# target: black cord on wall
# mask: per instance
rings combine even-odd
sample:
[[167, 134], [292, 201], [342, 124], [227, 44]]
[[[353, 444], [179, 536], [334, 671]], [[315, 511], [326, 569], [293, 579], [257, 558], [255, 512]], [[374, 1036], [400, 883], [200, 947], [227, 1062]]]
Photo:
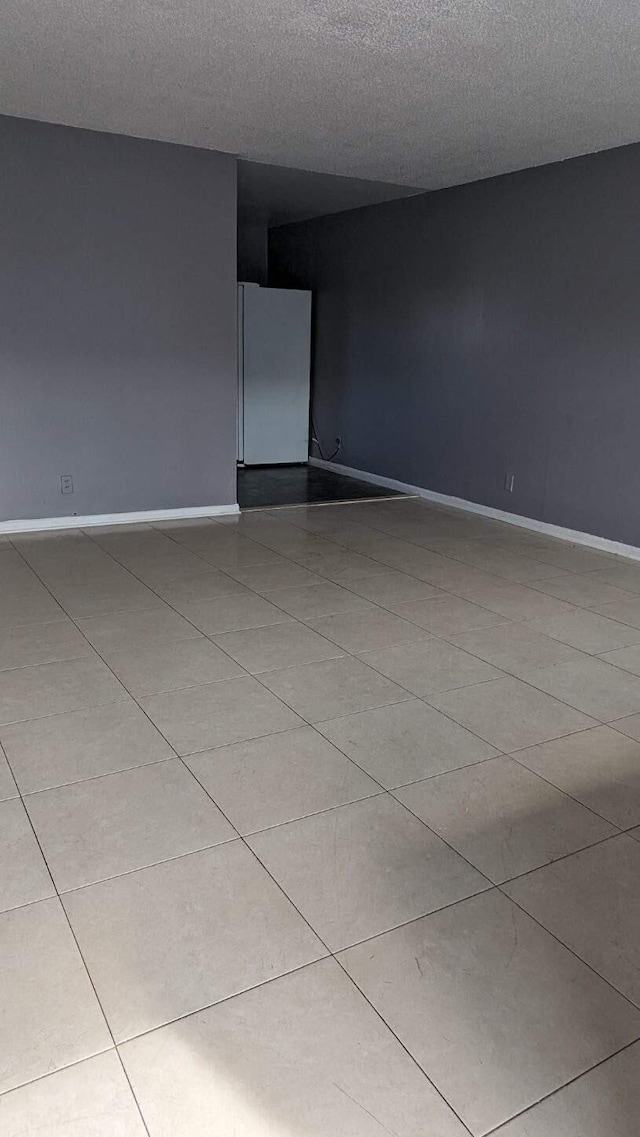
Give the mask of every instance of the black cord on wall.
[[323, 450], [314, 421], [312, 414], [311, 417], [311, 423], [312, 433], [311, 442], [316, 444], [320, 454], [320, 458], [324, 461], [332, 461], [338, 454], [342, 446], [342, 440], [339, 436], [335, 440], [336, 444], [336, 448], [330, 456], [325, 457]]

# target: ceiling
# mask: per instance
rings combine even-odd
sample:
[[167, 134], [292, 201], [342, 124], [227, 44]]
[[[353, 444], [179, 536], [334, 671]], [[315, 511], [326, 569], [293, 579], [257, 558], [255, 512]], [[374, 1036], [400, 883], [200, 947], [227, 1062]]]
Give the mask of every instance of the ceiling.
[[3, 0], [0, 17], [0, 112], [20, 116], [219, 149], [252, 161], [432, 189], [631, 142], [640, 137], [640, 6], [636, 0]]

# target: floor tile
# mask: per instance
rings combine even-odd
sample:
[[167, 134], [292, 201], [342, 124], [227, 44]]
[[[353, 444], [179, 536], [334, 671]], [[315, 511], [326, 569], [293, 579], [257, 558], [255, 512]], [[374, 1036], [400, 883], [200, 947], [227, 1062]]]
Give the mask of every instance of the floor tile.
[[604, 721], [609, 721], [636, 712], [640, 712], [640, 678], [596, 658], [584, 658], [577, 661], [536, 670], [528, 673], [526, 679], [531, 685], [552, 695], [572, 706]]
[[487, 888], [486, 880], [391, 797], [384, 795], [347, 805], [247, 837], [248, 842], [267, 868], [332, 952]]
[[110, 1050], [11, 1091], [0, 1098], [0, 1130], [4, 1137], [29, 1137], [36, 1134], [48, 1137], [145, 1137], [146, 1131], [133, 1095], [115, 1050]]
[[112, 582], [98, 583], [91, 582], [85, 585], [71, 584], [51, 585], [52, 591], [62, 608], [74, 619], [142, 610], [161, 607], [163, 603], [154, 592], [128, 574], [126, 579]]
[[602, 568], [593, 574], [595, 578], [613, 586], [636, 593], [640, 593], [640, 565], [621, 562], [612, 561], [610, 567]]
[[525, 624], [510, 622], [491, 628], [471, 631], [446, 637], [450, 642], [507, 672], [520, 677], [535, 668], [580, 658], [580, 653], [573, 648], [547, 636], [541, 634]]
[[291, 620], [286, 623], [276, 624], [259, 628], [226, 633], [216, 637], [216, 643], [245, 669], [253, 674], [314, 661], [335, 658], [343, 654], [340, 648], [306, 625]]
[[602, 660], [640, 677], [640, 644], [600, 654]]
[[443, 595], [440, 591], [427, 583], [398, 571], [386, 570], [383, 574], [356, 578], [349, 578], [348, 588], [358, 595], [383, 607]]
[[393, 604], [393, 612], [438, 635], [448, 635], [474, 628], [490, 627], [505, 622], [503, 617], [457, 596], [442, 596], [408, 603]]
[[216, 540], [223, 542], [227, 541], [233, 536], [219, 526], [214, 519], [203, 518], [178, 519], [171, 521], [158, 522], [155, 527], [180, 545], [197, 551], [200, 547]]
[[58, 621], [65, 616], [59, 605], [44, 588], [25, 596], [0, 595], [0, 627], [4, 633], [7, 629], [29, 624]]
[[57, 662], [21, 668], [0, 673], [0, 725], [117, 701], [127, 697], [124, 689], [103, 662], [93, 655], [74, 660]]
[[516, 757], [519, 762], [617, 826], [623, 829], [640, 823], [640, 744], [608, 726], [600, 726], [517, 752]]
[[241, 595], [227, 596], [209, 600], [178, 602], [176, 606], [183, 615], [200, 630], [208, 635], [214, 635], [226, 632], [265, 626], [285, 622], [291, 617], [278, 606], [244, 588]]
[[109, 665], [128, 691], [136, 697], [237, 677], [243, 674], [242, 669], [218, 647], [206, 638], [177, 640], [151, 646], [132, 647], [109, 654]]
[[18, 797], [18, 791], [12, 773], [2, 749], [0, 748], [0, 802]]
[[535, 1106], [499, 1130], [495, 1137], [594, 1137], [636, 1137], [638, 1116], [640, 1116], [640, 1043], [636, 1043]]
[[90, 653], [91, 649], [86, 640], [70, 621], [62, 620], [53, 623], [43, 624], [29, 624], [3, 631], [0, 646], [0, 670], [76, 658]]
[[538, 581], [562, 571], [530, 557], [496, 548], [481, 540], [454, 541], [450, 550], [440, 549], [454, 559], [470, 564], [501, 577], [515, 582]]
[[206, 544], [202, 543], [197, 551], [199, 555], [213, 565], [229, 573], [260, 566], [271, 565], [275, 566], [281, 565], [284, 559], [278, 554], [259, 543], [232, 533], [232, 540], [227, 539], [223, 544], [217, 535]]
[[[65, 563], [70, 564], [83, 562], [100, 564], [109, 561], [113, 561], [113, 557], [92, 537], [88, 536], [88, 531], [83, 533], [77, 530], [50, 532], [47, 540], [37, 538], [36, 532], [26, 535], [18, 541], [14, 538], [16, 545], [27, 562], [39, 573], [55, 563]], [[95, 534], [95, 527], [90, 528]]]
[[300, 718], [254, 679], [246, 677], [143, 698], [140, 703], [164, 736], [179, 754], [189, 754], [208, 749], [270, 734], [302, 725]]
[[226, 841], [236, 836], [234, 830], [182, 763], [176, 759], [30, 795], [24, 800], [58, 890], [66, 891]]
[[602, 615], [618, 622], [628, 624], [636, 628], [640, 628], [640, 596], [634, 595], [632, 599], [614, 603], [609, 603], [599, 606], [595, 609]]
[[171, 555], [176, 547], [175, 543], [167, 536], [149, 525], [143, 524], [136, 529], [129, 527], [100, 527], [92, 529], [90, 536], [94, 542], [119, 561], [130, 556], [154, 555], [159, 559], [165, 554]]
[[588, 653], [599, 653], [639, 642], [640, 630], [584, 609], [579, 609], [553, 618], [533, 621], [532, 626], [540, 632]]
[[307, 564], [307, 557], [322, 558], [340, 555], [352, 550], [347, 549], [340, 543], [335, 541], [332, 534], [325, 536], [307, 532], [299, 528], [288, 525], [282, 525], [277, 532], [255, 534], [254, 538], [280, 554], [315, 571], [311, 563]]
[[452, 580], [450, 590], [506, 618], [514, 620], [532, 620], [538, 618], [556, 618], [572, 611], [572, 607], [567, 603], [545, 594], [532, 587], [510, 583], [494, 578], [488, 582], [464, 581], [460, 582]]
[[13, 1088], [109, 1048], [112, 1042], [102, 1013], [72, 934], [59, 901], [51, 898], [0, 915], [0, 1000], [3, 1010], [0, 1020], [0, 1093]]
[[[0, 1129], [44, 1126], [55, 1137], [139, 1137], [141, 1121], [89, 983], [79, 999], [54, 962], [61, 935], [87, 982], [68, 924], [31, 932], [24, 913], [62, 912], [27, 811], [36, 814], [100, 993], [138, 1076], [151, 1137], [187, 1137], [233, 1128], [242, 1137], [326, 1134], [461, 1137], [463, 1127], [428, 1080], [433, 1077], [475, 1136], [544, 1137], [637, 1137], [630, 1073], [591, 1090], [591, 1079], [640, 1034], [637, 886], [640, 824], [640, 565], [426, 501], [399, 497], [353, 504], [250, 511], [233, 516], [19, 537], [20, 553], [0, 539], [0, 909], [0, 981], [11, 993], [11, 1006], [0, 1019], [0, 1054], [8, 1031], [12, 1046], [0, 1077]], [[358, 954], [399, 1042], [337, 964], [323, 959], [329, 950]], [[96, 1047], [81, 1022], [87, 1005], [94, 1010], [106, 1041]], [[97, 655], [68, 615], [106, 637]], [[507, 899], [514, 888], [527, 888], [541, 912]], [[3, 933], [19, 916], [9, 963], [2, 956]], [[424, 1074], [401, 1046], [404, 1041], [424, 1065]], [[264, 843], [264, 866], [248, 846]]]
[[568, 573], [563, 575], [546, 580], [536, 581], [535, 588], [540, 591], [583, 608], [597, 607], [611, 603], [625, 601], [631, 598], [633, 594], [614, 587], [594, 578], [593, 574], [588, 573], [580, 575], [573, 573]]
[[499, 757], [396, 790], [395, 796], [450, 845], [495, 883], [499, 883], [601, 840], [617, 832], [611, 825], [508, 757]]
[[403, 644], [377, 651], [365, 653], [362, 657], [363, 661], [416, 695], [425, 696], [441, 691], [445, 691], [499, 678], [502, 672], [462, 650], [440, 639], [432, 639], [408, 644]]
[[505, 885], [506, 892], [533, 917], [631, 1001], [640, 1007], [640, 909], [637, 896], [640, 873], [640, 845], [624, 833], [592, 848], [580, 852]]
[[398, 569], [408, 574], [424, 580], [436, 587], [447, 589], [447, 584], [458, 580], [467, 582], [485, 574], [472, 567], [449, 560], [425, 548], [400, 540], [390, 539], [387, 543], [387, 547], [371, 552], [372, 556], [390, 567]]
[[25, 794], [174, 757], [172, 749], [140, 709], [130, 700], [8, 725], [0, 728], [0, 740], [5, 748], [21, 791]]
[[[19, 572], [4, 573], [0, 566], [0, 590], [3, 600], [10, 600], [28, 605], [30, 599], [48, 595], [45, 582], [37, 576], [28, 565], [23, 562]], [[63, 615], [59, 613], [57, 619]], [[2, 546], [0, 542], [0, 551]]]
[[246, 588], [226, 574], [207, 565], [208, 571], [192, 575], [183, 575], [167, 583], [157, 583], [154, 590], [168, 603], [174, 607], [181, 603], [191, 603], [228, 596], [246, 595]]
[[491, 744], [506, 752], [513, 751], [596, 725], [593, 719], [538, 691], [516, 678], [507, 678], [430, 696], [429, 703]]
[[247, 834], [375, 794], [380, 792], [380, 786], [309, 726], [202, 753], [186, 759], [188, 766], [239, 832]]
[[393, 788], [493, 757], [498, 753], [494, 748], [421, 701], [415, 699], [318, 723], [317, 729], [386, 788]]
[[640, 741], [640, 713], [629, 716], [626, 716], [620, 719], [611, 722], [612, 727], [637, 741]]
[[333, 960], [324, 960], [122, 1046], [122, 1057], [153, 1137], [209, 1137], [213, 1132], [241, 1137], [303, 1137], [382, 1137], [465, 1137], [466, 1131], [338, 965]]
[[179, 614], [166, 605], [160, 608], [144, 610], [132, 613], [120, 613], [77, 620], [82, 632], [102, 655], [110, 657], [116, 652], [132, 648], [136, 649], [146, 647], [155, 648], [173, 640], [181, 640], [199, 637], [201, 633]]
[[211, 565], [202, 558], [191, 552], [174, 544], [172, 552], [161, 556], [150, 554], [139, 554], [122, 558], [122, 562], [132, 574], [146, 585], [154, 589], [159, 585], [169, 583], [187, 574], [206, 574], [211, 571]]
[[230, 574], [246, 587], [262, 595], [266, 595], [274, 590], [312, 586], [322, 579], [300, 565], [285, 559], [282, 564], [252, 566], [238, 569], [233, 568], [229, 570]]
[[358, 660], [349, 656], [266, 673], [262, 675], [262, 682], [285, 703], [310, 723], [409, 698], [407, 692]]
[[[577, 545], [572, 545], [568, 542], [559, 539], [555, 540], [546, 540], [534, 538], [532, 534], [526, 536], [523, 531], [521, 539], [521, 549], [516, 548], [513, 540], [509, 539], [509, 547], [517, 551], [524, 552], [538, 560], [576, 574], [591, 572], [608, 567], [612, 561], [609, 555], [597, 550]], [[506, 538], [501, 538], [502, 544]]]
[[11, 543], [21, 550], [22, 555], [27, 556], [30, 550], [36, 550], [40, 548], [65, 545], [88, 544], [90, 540], [86, 531], [73, 527], [63, 529], [35, 531], [27, 533], [16, 533], [11, 536]]
[[338, 538], [346, 545], [349, 540], [349, 547], [385, 566], [389, 572], [397, 571], [418, 577], [413, 568], [421, 570], [426, 566], [431, 567], [437, 562], [432, 553], [379, 530], [367, 526], [361, 528], [351, 539], [346, 536]]
[[386, 566], [373, 559], [345, 549], [341, 550], [336, 548], [335, 552], [331, 555], [313, 553], [301, 558], [296, 558], [300, 564], [322, 577], [337, 583], [346, 583], [353, 579], [387, 573]]
[[3, 593], [7, 592], [13, 595], [20, 595], [23, 590], [30, 591], [32, 587], [38, 583], [37, 579], [33, 571], [17, 551], [13, 549], [6, 543], [0, 543], [0, 588]]
[[170, 861], [65, 895], [63, 901], [116, 1041], [126, 1039], [318, 959], [327, 953], [316, 937], [244, 844], [239, 841]]
[[0, 912], [54, 896], [55, 890], [25, 810], [19, 799], [0, 802]]
[[61, 589], [69, 591], [91, 589], [98, 591], [106, 589], [125, 590], [129, 587], [140, 594], [141, 586], [126, 569], [97, 548], [93, 558], [84, 557], [77, 559], [56, 558], [38, 569], [39, 573], [46, 586], [55, 594]]
[[340, 958], [350, 975], [473, 1133], [482, 1135], [638, 1037], [640, 1013], [502, 894], [494, 890], [412, 923], [343, 953]]
[[372, 607], [370, 602], [350, 591], [332, 582], [326, 582], [301, 588], [281, 589], [269, 594], [269, 599], [283, 611], [300, 620], [310, 619], [314, 617], [329, 615], [345, 611], [355, 611]]
[[424, 629], [381, 608], [373, 607], [367, 610], [356, 612], [348, 612], [308, 620], [309, 625], [350, 653], [359, 653], [386, 647], [392, 645], [412, 642], [431, 638], [431, 634]]

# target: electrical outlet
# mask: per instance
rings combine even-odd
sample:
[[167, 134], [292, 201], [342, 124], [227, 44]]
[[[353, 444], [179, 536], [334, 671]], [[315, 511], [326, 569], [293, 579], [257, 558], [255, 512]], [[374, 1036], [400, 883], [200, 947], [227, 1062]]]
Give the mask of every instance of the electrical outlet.
[[66, 475], [61, 475], [60, 480], [60, 492], [63, 494], [69, 494], [74, 492], [73, 481], [72, 475], [68, 474]]
[[514, 491], [515, 475], [512, 473], [505, 473], [504, 486], [505, 491], [509, 493], [513, 493]]

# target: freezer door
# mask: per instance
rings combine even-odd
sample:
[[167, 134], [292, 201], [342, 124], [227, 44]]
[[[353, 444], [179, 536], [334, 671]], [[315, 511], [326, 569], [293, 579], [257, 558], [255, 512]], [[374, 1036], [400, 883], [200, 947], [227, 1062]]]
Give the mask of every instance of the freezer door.
[[311, 292], [298, 290], [245, 287], [243, 293], [242, 391], [243, 395], [243, 454], [245, 464], [268, 464], [306, 462], [308, 458], [309, 420]]

